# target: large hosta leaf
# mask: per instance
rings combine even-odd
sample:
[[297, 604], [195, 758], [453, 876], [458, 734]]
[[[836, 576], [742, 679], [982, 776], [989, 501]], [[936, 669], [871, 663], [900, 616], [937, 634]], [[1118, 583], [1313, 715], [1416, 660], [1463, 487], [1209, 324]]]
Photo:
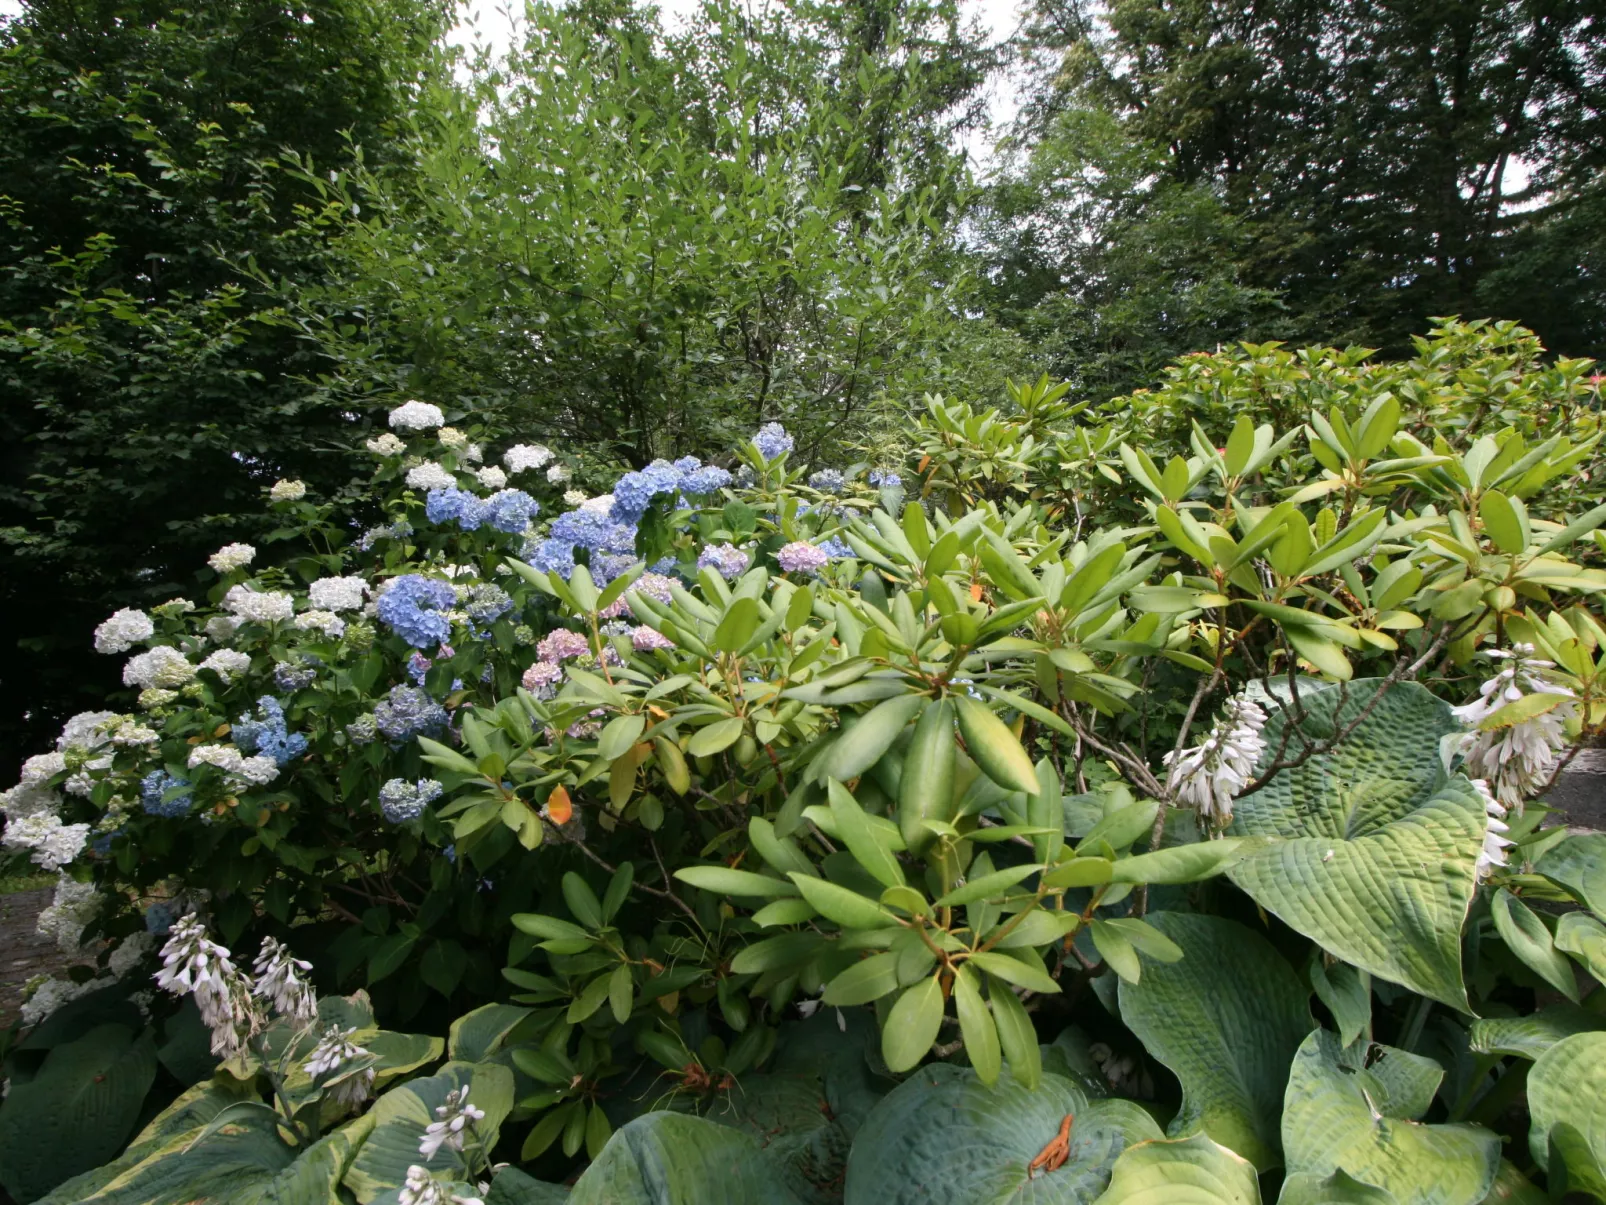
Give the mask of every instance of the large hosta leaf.
[[1528, 1077], [1527, 1090], [1530, 1114], [1530, 1151], [1540, 1167], [1549, 1169], [1553, 1190], [1564, 1166], [1566, 1187], [1606, 1200], [1606, 1033], [1580, 1033], [1555, 1043], [1536, 1060]]
[[1098, 1205], [1260, 1205], [1259, 1187], [1254, 1165], [1201, 1133], [1183, 1140], [1141, 1142], [1125, 1150], [1116, 1161], [1108, 1190], [1098, 1200]]
[[486, 1205], [565, 1205], [570, 1199], [570, 1190], [566, 1187], [536, 1180], [516, 1168], [508, 1167], [498, 1172], [485, 1199]]
[[1479, 1127], [1464, 1125], [1421, 1125], [1413, 1120], [1429, 1106], [1442, 1073], [1432, 1061], [1379, 1045], [1342, 1048], [1335, 1034], [1317, 1029], [1304, 1041], [1292, 1065], [1285, 1101], [1282, 1136], [1291, 1183], [1297, 1177], [1326, 1178], [1339, 1171], [1413, 1205], [1481, 1205], [1495, 1181], [1500, 1151], [1499, 1136]]
[[1588, 833], [1570, 836], [1545, 853], [1535, 865], [1534, 870], [1569, 890], [1599, 916], [1606, 919], [1606, 833]]
[[[1446, 773], [1440, 755], [1440, 738], [1459, 729], [1446, 704], [1415, 683], [1397, 683], [1379, 700], [1376, 679], [1321, 690], [1303, 699], [1308, 715], [1301, 731], [1316, 741], [1347, 727], [1375, 700], [1375, 707], [1334, 750], [1279, 773], [1264, 789], [1238, 800], [1230, 833], [1280, 838], [1251, 853], [1228, 872], [1259, 904], [1342, 960], [1465, 1012], [1470, 1011], [1462, 978], [1460, 933], [1474, 894], [1476, 859], [1483, 839], [1485, 815], [1479, 795], [1463, 776]], [[1281, 744], [1285, 713], [1274, 708], [1265, 730], [1268, 760]]]
[[1289, 1066], [1301, 1043], [1314, 1027], [1308, 1006], [1309, 992], [1293, 969], [1261, 935], [1232, 921], [1196, 914], [1156, 913], [1147, 920], [1184, 950], [1182, 959], [1169, 963], [1153, 961], [1137, 984], [1122, 981], [1119, 991], [1120, 1016], [1153, 1056], [1176, 1074], [1183, 1087], [1183, 1105], [1169, 1127], [1173, 1136], [1202, 1130], [1263, 1170], [1281, 1164], [1279, 1125]]
[[802, 1205], [772, 1161], [752, 1138], [734, 1128], [696, 1117], [666, 1111], [640, 1116], [614, 1133], [597, 1159], [580, 1178], [569, 1198], [569, 1205]]
[[1491, 1017], [1474, 1020], [1469, 1029], [1470, 1047], [1474, 1053], [1512, 1055], [1535, 1060], [1556, 1043], [1575, 1034], [1606, 1030], [1606, 1017], [1569, 1002], [1557, 1002], [1534, 1013], [1513, 1017]]
[[446, 1145], [426, 1161], [418, 1150], [427, 1126], [436, 1119], [436, 1112], [452, 1090], [468, 1087], [469, 1101], [487, 1115], [475, 1125], [487, 1149], [495, 1146], [499, 1125], [513, 1107], [514, 1079], [511, 1070], [496, 1064], [451, 1062], [433, 1076], [416, 1079], [383, 1094], [370, 1112], [375, 1126], [345, 1175], [344, 1184], [365, 1205], [402, 1186], [409, 1166], [416, 1164], [453, 1176], [463, 1172], [461, 1155]]
[[[848, 1161], [843, 1205], [1089, 1205], [1107, 1188], [1115, 1160], [1131, 1144], [1163, 1137], [1156, 1122], [1138, 1106], [1123, 1100], [1090, 1100], [1076, 1085], [1049, 1073], [1034, 1092], [1005, 1074], [989, 1088], [969, 1069], [938, 1063], [920, 1068], [878, 1105], [859, 1132]], [[1030, 1164], [1057, 1135], [1066, 1116], [1072, 1117], [1068, 1158], [1056, 1171], [1031, 1175]]]

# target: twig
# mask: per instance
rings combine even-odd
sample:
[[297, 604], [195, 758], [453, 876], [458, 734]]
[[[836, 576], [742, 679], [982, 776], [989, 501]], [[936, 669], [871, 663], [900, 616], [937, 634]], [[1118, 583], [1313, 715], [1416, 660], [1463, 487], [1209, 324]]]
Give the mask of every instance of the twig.
[[[645, 893], [651, 896], [671, 902], [687, 915], [700, 929], [701, 925], [694, 911], [677, 896], [670, 891], [653, 888], [633, 879], [631, 885], [631, 890]], [[618, 869], [603, 859], [587, 846], [580, 838], [563, 834], [559, 828], [558, 833], [561, 840], [576, 847], [592, 861], [611, 875]], [[662, 872], [663, 866], [660, 858], [659, 865]]]

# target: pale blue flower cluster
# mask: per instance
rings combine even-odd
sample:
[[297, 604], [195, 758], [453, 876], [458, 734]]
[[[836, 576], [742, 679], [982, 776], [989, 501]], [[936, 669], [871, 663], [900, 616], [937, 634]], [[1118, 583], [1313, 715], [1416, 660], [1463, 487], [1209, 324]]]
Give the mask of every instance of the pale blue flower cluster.
[[530, 520], [539, 510], [538, 502], [522, 490], [504, 489], [483, 500], [468, 491], [454, 487], [431, 489], [426, 497], [426, 516], [433, 524], [456, 522], [464, 531], [473, 531], [485, 526], [511, 534], [523, 533], [529, 525]]
[[288, 662], [277, 662], [273, 672], [275, 685], [287, 694], [291, 694], [309, 685], [316, 679], [317, 673], [315, 668], [304, 663], [299, 665]]
[[400, 778], [392, 778], [382, 785], [379, 792], [379, 800], [382, 813], [388, 822], [399, 825], [417, 819], [423, 812], [426, 805], [442, 795], [443, 784], [431, 779], [425, 779], [412, 783]]
[[463, 589], [460, 600], [462, 608], [476, 628], [484, 629], [513, 608], [513, 601], [506, 591], [493, 583], [484, 583]]
[[699, 569], [712, 567], [727, 580], [732, 580], [741, 575], [750, 565], [751, 559], [748, 553], [727, 542], [722, 544], [709, 544], [704, 547], [698, 557], [697, 565]]
[[368, 552], [380, 541], [386, 539], [404, 539], [413, 534], [414, 528], [404, 519], [387, 525], [376, 526], [366, 530], [357, 542], [358, 550]]
[[568, 579], [575, 565], [574, 550], [581, 547], [590, 553], [589, 566], [593, 577], [600, 585], [634, 563], [636, 531], [634, 524], [619, 522], [595, 509], [582, 507], [559, 516], [552, 524], [548, 538], [525, 549], [527, 560], [541, 570]]
[[686, 474], [681, 483], [681, 489], [684, 494], [690, 496], [702, 496], [711, 494], [732, 484], [732, 475], [725, 469], [710, 465], [699, 468]]
[[243, 753], [271, 757], [278, 766], [283, 767], [307, 751], [309, 738], [299, 733], [292, 734], [288, 730], [282, 706], [278, 700], [270, 696], [263, 696], [257, 700], [258, 718], [248, 715], [237, 718], [232, 729], [233, 742]]
[[411, 740], [420, 735], [437, 735], [447, 727], [448, 717], [445, 708], [420, 688], [398, 684], [391, 689], [386, 700], [376, 706], [373, 716], [379, 731], [391, 742], [403, 742]]
[[871, 470], [867, 478], [870, 485], [883, 489], [901, 491], [903, 487], [900, 475], [893, 471]]
[[194, 798], [187, 791], [169, 796], [169, 792], [191, 787], [189, 780], [171, 774], [163, 768], [149, 772], [141, 781], [141, 801], [143, 809], [148, 814], [170, 818], [188, 815]]
[[413, 574], [396, 577], [393, 585], [381, 596], [377, 604], [377, 617], [410, 644], [418, 649], [443, 643], [450, 635], [450, 623], [444, 612], [456, 605], [456, 592], [448, 583]]
[[665, 494], [674, 494], [679, 491], [685, 474], [676, 464], [656, 459], [644, 469], [627, 473], [619, 479], [613, 490], [614, 500], [610, 516], [618, 523], [636, 524], [651, 504], [654, 497]]
[[830, 493], [838, 493], [844, 488], [845, 482], [844, 474], [840, 470], [829, 468], [818, 470], [810, 475], [808, 479], [809, 486], [821, 492]]
[[792, 451], [794, 447], [794, 440], [778, 422], [771, 422], [761, 427], [754, 437], [752, 441], [765, 461], [774, 460], [784, 454]]

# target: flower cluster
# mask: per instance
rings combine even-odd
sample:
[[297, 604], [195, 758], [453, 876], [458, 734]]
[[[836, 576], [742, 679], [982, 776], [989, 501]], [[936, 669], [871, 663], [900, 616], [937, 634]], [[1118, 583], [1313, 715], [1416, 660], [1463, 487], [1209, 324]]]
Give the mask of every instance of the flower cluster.
[[356, 1107], [371, 1096], [376, 1073], [372, 1064], [355, 1068], [349, 1065], [372, 1057], [371, 1052], [350, 1040], [356, 1029], [350, 1028], [343, 1031], [337, 1026], [330, 1026], [303, 1064], [303, 1071], [314, 1080], [321, 1078], [328, 1098], [343, 1106]]
[[393, 778], [384, 783], [378, 792], [381, 811], [388, 822], [398, 825], [412, 821], [421, 816], [427, 804], [441, 796], [443, 789], [442, 784], [434, 780], [426, 779], [412, 783], [400, 778]]
[[391, 432], [386, 432], [377, 437], [367, 440], [365, 445], [371, 453], [386, 457], [392, 457], [402, 454], [406, 449], [406, 443]]
[[93, 882], [79, 882], [65, 875], [59, 875], [51, 904], [39, 913], [36, 927], [39, 934], [52, 938], [61, 950], [68, 953], [75, 953], [81, 948], [84, 928], [101, 912], [105, 901]]
[[795, 441], [778, 422], [771, 422], [761, 427], [751, 440], [765, 461], [772, 461], [793, 450]]
[[503, 462], [510, 473], [516, 474], [524, 471], [542, 468], [552, 460], [553, 453], [545, 446], [519, 444], [511, 447], [504, 453]]
[[432, 1158], [444, 1147], [461, 1152], [474, 1123], [484, 1118], [486, 1114], [468, 1101], [468, 1088], [460, 1088], [449, 1091], [444, 1103], [435, 1110], [437, 1120], [428, 1124], [418, 1150], [426, 1159]]
[[217, 551], [208, 560], [207, 564], [221, 576], [250, 565], [256, 556], [256, 549], [251, 545], [243, 543], [230, 543]]
[[301, 500], [307, 494], [307, 488], [304, 482], [297, 480], [280, 480], [271, 487], [269, 493], [270, 499], [275, 502], [292, 502]]
[[252, 989], [253, 996], [270, 1004], [280, 1015], [299, 1021], [309, 1021], [316, 1015], [316, 998], [309, 983], [302, 977], [311, 970], [311, 963], [294, 958], [286, 947], [272, 937], [266, 937], [263, 942], [253, 966], [255, 980]]
[[776, 561], [783, 572], [793, 573], [814, 574], [826, 565], [831, 558], [831, 553], [824, 548], [816, 546], [806, 541], [793, 541], [780, 548], [776, 554]]
[[751, 558], [748, 553], [728, 543], [706, 545], [700, 552], [697, 562], [698, 569], [713, 567], [725, 579], [732, 580], [744, 573], [751, 564]]
[[[1554, 667], [1551, 661], [1535, 658], [1533, 645], [1515, 644], [1510, 651], [1491, 650], [1487, 655], [1507, 662], [1499, 672], [1481, 685], [1478, 697], [1452, 711], [1460, 720], [1474, 730], [1465, 737], [1462, 750], [1468, 775], [1488, 781], [1498, 801], [1521, 816], [1525, 801], [1547, 788], [1560, 753], [1568, 744], [1564, 726], [1577, 710], [1573, 691], [1548, 679], [1543, 672]], [[1547, 709], [1486, 730], [1477, 727], [1505, 707], [1533, 695], [1549, 696], [1553, 703]]]
[[484, 1199], [455, 1191], [456, 1186], [450, 1182], [437, 1181], [428, 1169], [419, 1165], [413, 1165], [408, 1168], [404, 1183], [397, 1197], [398, 1205], [484, 1205]]
[[123, 670], [124, 685], [173, 690], [183, 687], [195, 676], [196, 669], [178, 649], [163, 645], [130, 658]]
[[407, 486], [415, 490], [430, 491], [455, 488], [457, 483], [456, 478], [453, 473], [437, 462], [431, 461], [424, 461], [408, 469], [405, 479]]
[[521, 685], [539, 699], [549, 699], [553, 697], [564, 676], [563, 670], [559, 665], [546, 661], [537, 661], [526, 669], [521, 678]]
[[431, 647], [447, 640], [450, 634], [450, 622], [445, 613], [456, 604], [456, 591], [447, 583], [411, 573], [394, 579], [377, 601], [377, 617], [415, 648]]
[[209, 670], [217, 674], [225, 686], [238, 677], [249, 673], [252, 662], [251, 657], [244, 652], [232, 649], [217, 649], [202, 660], [198, 668]]
[[1504, 835], [1510, 830], [1506, 823], [1507, 809], [1497, 799], [1484, 779], [1472, 779], [1472, 785], [1477, 791], [1483, 803], [1486, 817], [1483, 844], [1476, 860], [1476, 872], [1479, 879], [1486, 879], [1495, 869], [1508, 865], [1508, 851], [1515, 843]]
[[118, 611], [94, 630], [94, 646], [97, 652], [105, 654], [114, 654], [126, 652], [134, 645], [150, 638], [154, 633], [154, 623], [146, 613], [137, 609], [125, 608]]
[[684, 473], [671, 462], [656, 459], [643, 470], [624, 474], [616, 484], [613, 493], [614, 501], [610, 512], [613, 519], [621, 523], [634, 524], [638, 522], [656, 497], [660, 495], [673, 495], [679, 492]]
[[272, 757], [255, 755], [247, 756], [234, 744], [205, 744], [195, 746], [190, 752], [187, 764], [189, 768], [212, 767], [220, 770], [225, 774], [246, 784], [262, 786], [271, 783], [278, 777], [280, 767]]
[[242, 716], [235, 721], [232, 732], [234, 742], [243, 752], [267, 756], [279, 767], [283, 767], [306, 752], [309, 742], [305, 734], [289, 734], [282, 704], [271, 696], [263, 696], [256, 701], [260, 717]]
[[816, 471], [809, 476], [808, 483], [811, 488], [826, 493], [838, 493], [845, 487], [845, 475], [839, 470], [827, 468]]
[[437, 735], [447, 726], [448, 718], [445, 708], [420, 688], [406, 685], [396, 685], [390, 691], [387, 698], [375, 707], [373, 720], [379, 732], [392, 742], [409, 741], [420, 735]]
[[1218, 833], [1231, 822], [1233, 801], [1253, 778], [1255, 764], [1266, 747], [1261, 731], [1267, 718], [1261, 706], [1242, 697], [1229, 700], [1209, 736], [1198, 746], [1168, 753], [1164, 760], [1170, 771], [1167, 788], [1179, 803], [1194, 806], [1204, 824]]
[[253, 622], [265, 624], [291, 619], [294, 614], [294, 597], [288, 593], [273, 591], [260, 591], [245, 585], [236, 585], [227, 592], [223, 601], [223, 606], [242, 622]]
[[87, 823], [66, 824], [53, 812], [40, 811], [31, 815], [8, 819], [2, 843], [9, 848], [30, 850], [33, 862], [47, 870], [56, 871], [76, 858], [88, 842], [90, 827]]
[[364, 604], [368, 591], [368, 584], [363, 578], [354, 576], [322, 578], [312, 582], [308, 588], [308, 600], [311, 608], [338, 613], [360, 609]]
[[150, 772], [141, 780], [140, 795], [142, 807], [146, 813], [157, 816], [171, 818], [188, 815], [193, 803], [193, 797], [190, 792], [191, 784], [188, 779], [174, 775], [162, 768]]
[[438, 406], [415, 400], [410, 400], [390, 411], [388, 418], [388, 424], [393, 430], [415, 432], [433, 429], [443, 426], [445, 422], [444, 414]]
[[159, 988], [175, 995], [193, 995], [204, 1022], [212, 1032], [211, 1052], [225, 1059], [233, 1057], [262, 1026], [263, 1018], [253, 999], [252, 984], [234, 964], [229, 950], [208, 938], [205, 924], [193, 913], [174, 923], [162, 952], [163, 969], [155, 976]]

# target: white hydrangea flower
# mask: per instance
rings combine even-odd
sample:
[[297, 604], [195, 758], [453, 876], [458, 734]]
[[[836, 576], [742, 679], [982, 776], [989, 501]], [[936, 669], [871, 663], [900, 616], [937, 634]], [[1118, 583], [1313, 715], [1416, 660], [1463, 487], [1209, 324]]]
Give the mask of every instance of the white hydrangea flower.
[[303, 976], [311, 970], [311, 962], [296, 959], [286, 947], [272, 937], [266, 937], [253, 966], [255, 977], [253, 993], [257, 998], [269, 1002], [280, 1015], [300, 1021], [310, 1021], [316, 1014], [316, 997], [310, 985]]
[[238, 748], [231, 744], [204, 744], [193, 747], [188, 757], [187, 766], [192, 769], [204, 766], [212, 766], [228, 772], [238, 772], [245, 757]]
[[467, 1087], [450, 1091], [444, 1103], [435, 1110], [437, 1120], [429, 1124], [420, 1142], [419, 1151], [426, 1158], [431, 1158], [444, 1146], [457, 1151], [463, 1150], [468, 1128], [485, 1116], [483, 1111], [469, 1103]]
[[469, 443], [464, 446], [459, 455], [461, 460], [466, 464], [472, 465], [481, 463], [483, 459], [483, 450], [481, 445], [476, 443]]
[[299, 629], [317, 631], [333, 639], [339, 638], [345, 632], [346, 622], [332, 611], [319, 609], [303, 612], [295, 618], [295, 627]]
[[148, 651], [132, 657], [124, 667], [123, 680], [125, 685], [147, 688], [178, 689], [194, 678], [196, 669], [180, 651], [170, 646], [158, 646]]
[[29, 816], [9, 819], [2, 842], [10, 848], [31, 850], [32, 861], [47, 870], [56, 871], [76, 858], [88, 842], [90, 827], [88, 823], [66, 824], [55, 814], [42, 811]]
[[[353, 1027], [342, 1032], [337, 1025], [328, 1029], [303, 1065], [304, 1072], [314, 1079], [326, 1075], [333, 1076], [339, 1074], [345, 1065], [355, 1060], [369, 1056], [371, 1052], [355, 1044], [350, 1038], [356, 1031]], [[375, 1077], [375, 1070], [372, 1066], [348, 1075], [326, 1088], [328, 1096], [339, 1103], [355, 1107], [370, 1097]]]
[[322, 578], [311, 583], [308, 590], [309, 604], [316, 609], [337, 612], [361, 609], [368, 590], [368, 584], [363, 578], [356, 576]]
[[516, 474], [524, 471], [542, 468], [552, 460], [554, 454], [544, 445], [533, 445], [519, 444], [511, 447], [504, 453], [503, 461], [510, 473]]
[[1469, 777], [1486, 780], [1502, 805], [1520, 816], [1525, 802], [1548, 786], [1559, 755], [1569, 744], [1564, 727], [1576, 710], [1576, 698], [1570, 689], [1547, 678], [1543, 672], [1554, 667], [1551, 661], [1535, 658], [1533, 645], [1518, 643], [1510, 651], [1492, 650], [1487, 655], [1507, 663], [1496, 675], [1482, 684], [1478, 697], [1452, 711], [1465, 725], [1474, 728], [1503, 707], [1534, 693], [1559, 697], [1563, 702], [1547, 711], [1511, 725], [1466, 734], [1462, 748]]
[[415, 400], [411, 400], [390, 411], [388, 418], [389, 426], [395, 430], [410, 431], [420, 431], [442, 427], [445, 421], [443, 412], [438, 406]]
[[566, 505], [572, 508], [576, 508], [583, 504], [587, 499], [587, 495], [584, 491], [576, 489], [569, 489], [563, 495], [563, 500]]
[[292, 502], [301, 500], [307, 494], [307, 488], [304, 482], [297, 480], [279, 480], [269, 489], [270, 499], [275, 502]]
[[609, 516], [615, 501], [615, 496], [611, 493], [588, 498], [585, 502], [581, 503], [579, 509], [583, 511], [605, 517]]
[[54, 940], [59, 949], [67, 953], [75, 953], [81, 948], [83, 931], [100, 911], [104, 901], [93, 882], [81, 883], [66, 875], [59, 875], [51, 904], [39, 912], [36, 928], [38, 933]]
[[485, 1205], [481, 1197], [471, 1196], [455, 1191], [458, 1186], [454, 1183], [437, 1181], [429, 1170], [423, 1166], [413, 1165], [408, 1168], [404, 1184], [398, 1195], [398, 1205]]
[[230, 616], [217, 615], [210, 618], [206, 621], [203, 630], [207, 638], [218, 644], [224, 644], [231, 640], [240, 625], [240, 621]]
[[155, 744], [160, 738], [159, 733], [153, 729], [135, 721], [130, 717], [120, 717], [121, 722], [109, 729], [113, 745], [125, 748]]
[[255, 558], [256, 550], [253, 546], [243, 543], [232, 543], [225, 546], [208, 559], [208, 565], [221, 575], [225, 575], [235, 570], [250, 565]]
[[494, 466], [487, 466], [478, 470], [475, 475], [480, 485], [486, 489], [496, 491], [506, 487], [508, 479], [507, 475], [501, 468]]
[[30, 1027], [37, 1024], [66, 1004], [102, 986], [92, 979], [81, 983], [51, 977], [45, 979], [34, 988], [30, 996], [23, 1004], [20, 1011], [21, 1024], [25, 1027]]
[[1260, 734], [1267, 716], [1257, 704], [1241, 697], [1229, 700], [1208, 737], [1198, 746], [1166, 754], [1164, 761], [1171, 768], [1167, 787], [1178, 803], [1194, 806], [1208, 827], [1220, 832], [1231, 822], [1233, 801], [1253, 777], [1254, 766], [1266, 746]]
[[420, 491], [454, 488], [457, 483], [454, 475], [437, 462], [425, 461], [409, 469], [406, 476], [406, 483], [409, 488]]
[[24, 781], [0, 794], [0, 811], [13, 821], [38, 814], [58, 812], [62, 802], [60, 794], [46, 783]]
[[561, 463], [556, 463], [547, 469], [546, 478], [551, 484], [562, 484], [568, 482], [573, 477], [570, 469]]
[[406, 449], [406, 443], [395, 435], [389, 432], [385, 432], [379, 436], [366, 441], [366, 447], [373, 454], [388, 457], [402, 454]]
[[76, 714], [66, 722], [56, 744], [58, 750], [79, 749], [90, 751], [100, 748], [108, 738], [108, 727], [112, 721], [120, 719], [118, 713], [110, 711], [89, 711]]
[[154, 622], [144, 611], [132, 608], [123, 608], [116, 612], [94, 630], [94, 646], [97, 652], [105, 654], [115, 654], [125, 652], [135, 644], [150, 638], [154, 633]]
[[1486, 819], [1485, 834], [1482, 847], [1476, 859], [1476, 873], [1479, 880], [1488, 878], [1495, 869], [1508, 865], [1507, 850], [1516, 844], [1504, 835], [1510, 830], [1505, 821], [1507, 810], [1495, 797], [1486, 781], [1482, 779], [1471, 779], [1472, 784], [1479, 794], [1484, 804]]
[[253, 755], [242, 759], [234, 774], [253, 785], [262, 786], [270, 784], [276, 780], [280, 772], [279, 764], [271, 757], [260, 755]]
[[224, 598], [224, 606], [240, 620], [265, 624], [290, 619], [294, 613], [294, 600], [292, 595], [282, 592], [258, 591], [244, 585], [237, 585], [229, 589]]
[[144, 931], [128, 935], [109, 956], [107, 966], [114, 978], [121, 980], [141, 962], [154, 944], [154, 936]]
[[211, 670], [216, 673], [225, 684], [231, 683], [236, 676], [245, 674], [249, 671], [252, 659], [248, 654], [234, 649], [220, 649], [213, 652], [201, 661], [199, 668]]
[[437, 433], [437, 439], [441, 446], [449, 450], [454, 450], [464, 447], [468, 441], [467, 435], [458, 429], [450, 426], [442, 426]]

